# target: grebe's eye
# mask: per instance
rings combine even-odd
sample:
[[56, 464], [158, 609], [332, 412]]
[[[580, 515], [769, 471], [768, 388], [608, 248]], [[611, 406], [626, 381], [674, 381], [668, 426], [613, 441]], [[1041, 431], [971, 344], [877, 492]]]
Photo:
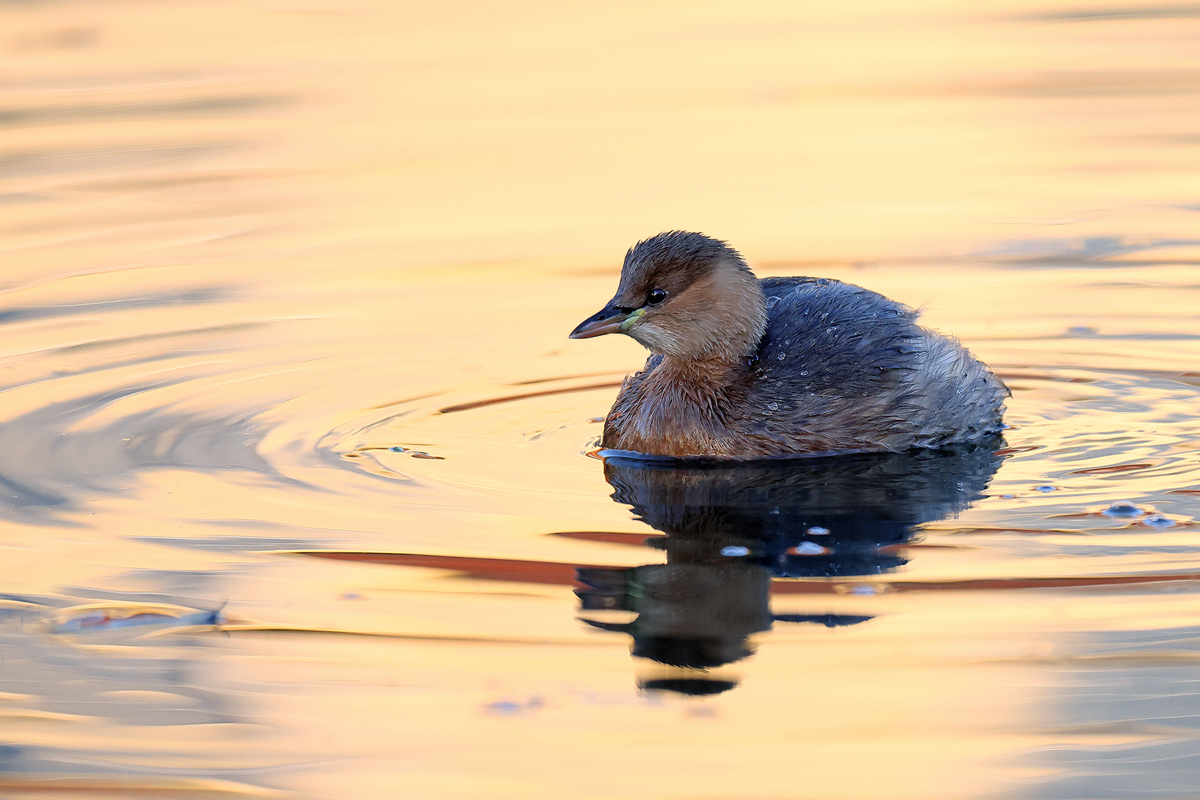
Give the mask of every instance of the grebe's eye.
[[658, 288], [654, 288], [647, 294], [647, 303], [651, 305], [657, 305], [662, 303], [666, 299], [668, 295], [667, 291]]

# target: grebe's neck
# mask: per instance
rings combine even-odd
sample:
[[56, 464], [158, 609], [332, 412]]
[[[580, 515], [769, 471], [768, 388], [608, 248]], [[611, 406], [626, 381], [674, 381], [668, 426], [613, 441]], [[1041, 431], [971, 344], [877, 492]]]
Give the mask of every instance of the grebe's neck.
[[673, 356], [664, 356], [662, 360], [652, 373], [659, 381], [668, 380], [673, 382], [695, 386], [721, 387], [731, 382], [733, 378], [743, 370], [748, 357], [738, 357], [734, 358], [716, 357], [701, 359], [682, 358]]

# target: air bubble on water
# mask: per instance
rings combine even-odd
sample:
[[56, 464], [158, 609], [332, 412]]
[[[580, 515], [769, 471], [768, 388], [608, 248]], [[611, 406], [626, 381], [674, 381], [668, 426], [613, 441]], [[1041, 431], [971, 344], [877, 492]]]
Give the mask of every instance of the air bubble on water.
[[1045, 493], [1056, 491], [1057, 487], [1050, 485], [1040, 485], [1035, 487], [1034, 486], [1034, 491]]
[[1157, 528], [1165, 528], [1174, 526], [1178, 523], [1174, 520], [1160, 514], [1154, 514], [1141, 520], [1141, 524]]
[[783, 352], [780, 352], [777, 356], [778, 360], [782, 361], [786, 360], [787, 354]]
[[824, 536], [830, 534], [830, 530], [826, 528], [818, 526], [808, 527], [806, 532], [808, 535], [815, 536]]
[[1141, 515], [1146, 512], [1131, 501], [1125, 500], [1119, 500], [1111, 503], [1107, 509], [1101, 512], [1102, 515], [1113, 517], [1132, 517]]
[[821, 555], [829, 552], [827, 548], [812, 542], [803, 542], [792, 548], [792, 552], [798, 555]]
[[801, 376], [806, 376], [810, 373], [806, 370], [802, 370], [800, 373]]
[[399, 446], [392, 446], [388, 448], [391, 452], [396, 452], [398, 453], [406, 451], [406, 448]]
[[750, 551], [747, 547], [741, 546], [727, 546], [722, 548], [720, 552], [722, 556], [731, 557], [740, 557], [749, 555]]
[[767, 403], [767, 407], [770, 411], [774, 411], [778, 409], [778, 403], [774, 401]]
[[775, 296], [769, 296], [766, 301], [767, 307], [770, 308], [775, 306], [778, 302], [779, 298]]

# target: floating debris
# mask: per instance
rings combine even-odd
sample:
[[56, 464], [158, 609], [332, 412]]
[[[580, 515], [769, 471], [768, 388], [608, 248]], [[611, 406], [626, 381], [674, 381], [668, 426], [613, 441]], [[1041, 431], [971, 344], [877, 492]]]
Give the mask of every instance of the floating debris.
[[165, 605], [89, 605], [61, 609], [52, 627], [56, 633], [86, 633], [145, 626], [190, 627], [212, 627], [221, 625], [224, 621], [222, 610], [198, 610], [193, 608]]
[[389, 451], [397, 453], [404, 453], [413, 458], [435, 460], [445, 460], [444, 457], [430, 454], [427, 452], [403, 447], [398, 445], [387, 447]]

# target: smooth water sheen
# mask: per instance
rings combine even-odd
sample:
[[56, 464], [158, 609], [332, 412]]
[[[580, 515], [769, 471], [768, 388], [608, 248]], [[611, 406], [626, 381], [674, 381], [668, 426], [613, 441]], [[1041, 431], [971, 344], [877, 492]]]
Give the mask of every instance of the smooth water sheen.
[[[1200, 796], [1200, 339], [1200, 7], [1193, 4], [965, 3], [410, 3], [310, 0], [29, 2], [0, 2], [0, 796], [15, 798], [290, 796], [332, 798], [1176, 798]], [[749, 468], [595, 456], [603, 415], [644, 352], [624, 336], [569, 342], [565, 335], [611, 296], [625, 247], [670, 228], [701, 230], [738, 246], [760, 275], [812, 274], [856, 282], [924, 310], [925, 323], [958, 336], [1012, 387], [1005, 442], [962, 452], [804, 460]]]

